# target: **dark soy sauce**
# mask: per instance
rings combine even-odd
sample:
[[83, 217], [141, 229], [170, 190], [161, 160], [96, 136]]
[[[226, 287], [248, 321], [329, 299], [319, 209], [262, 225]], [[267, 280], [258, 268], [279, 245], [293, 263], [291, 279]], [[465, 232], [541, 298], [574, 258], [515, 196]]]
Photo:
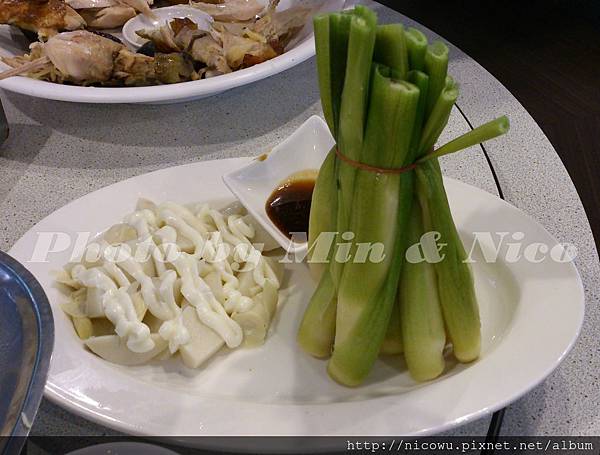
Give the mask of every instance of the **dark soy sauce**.
[[291, 239], [292, 237], [291, 233], [300, 232], [305, 232], [308, 236], [308, 228], [312, 194], [315, 186], [315, 178], [303, 175], [296, 178], [292, 177], [277, 188], [268, 199], [266, 203], [266, 210], [267, 214], [271, 220], [284, 235]]

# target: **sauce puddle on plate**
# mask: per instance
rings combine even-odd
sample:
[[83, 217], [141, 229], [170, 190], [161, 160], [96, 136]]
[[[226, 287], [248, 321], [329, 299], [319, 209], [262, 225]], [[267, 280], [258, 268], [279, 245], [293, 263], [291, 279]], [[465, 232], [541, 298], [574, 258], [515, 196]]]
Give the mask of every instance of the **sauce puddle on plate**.
[[292, 240], [293, 233], [304, 233], [308, 234], [309, 219], [312, 195], [318, 171], [316, 170], [304, 170], [295, 173], [286, 178], [273, 192], [267, 200], [265, 208], [267, 214], [270, 219], [281, 232]]

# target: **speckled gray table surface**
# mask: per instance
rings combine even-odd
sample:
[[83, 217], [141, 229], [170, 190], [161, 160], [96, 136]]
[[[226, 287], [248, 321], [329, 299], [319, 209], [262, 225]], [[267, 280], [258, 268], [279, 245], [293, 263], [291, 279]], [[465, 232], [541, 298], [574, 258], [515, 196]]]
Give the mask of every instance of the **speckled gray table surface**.
[[[321, 114], [314, 58], [279, 75], [214, 97], [183, 104], [154, 106], [72, 104], [31, 98], [6, 92], [0, 93], [11, 127], [10, 138], [0, 149], [0, 248], [7, 251], [17, 239], [41, 219], [72, 200], [109, 184], [157, 169], [196, 161], [257, 154], [277, 144], [312, 114]], [[586, 216], [575, 189], [558, 156], [535, 122], [513, 96], [485, 70], [457, 48], [451, 47], [451, 73], [461, 85], [461, 95], [445, 136], [454, 136], [469, 129], [469, 122], [476, 125], [502, 114], [510, 116], [512, 128], [507, 136], [486, 146], [490, 164], [480, 147], [444, 160], [444, 173], [497, 194], [498, 190], [490, 166], [491, 162], [505, 198], [544, 225], [559, 241], [575, 243], [579, 251], [576, 263], [585, 287], [587, 310], [581, 335], [574, 349], [559, 368], [543, 383], [508, 407], [502, 429], [504, 435], [600, 435], [600, 412], [596, 403], [599, 395], [600, 353], [597, 341], [600, 319], [598, 278], [600, 270], [597, 253]], [[32, 431], [33, 435], [100, 435], [117, 433], [71, 414], [44, 399]], [[480, 435], [486, 433], [490, 418], [486, 417], [454, 430], [450, 434]], [[412, 20], [374, 3], [382, 21], [412, 24]]]

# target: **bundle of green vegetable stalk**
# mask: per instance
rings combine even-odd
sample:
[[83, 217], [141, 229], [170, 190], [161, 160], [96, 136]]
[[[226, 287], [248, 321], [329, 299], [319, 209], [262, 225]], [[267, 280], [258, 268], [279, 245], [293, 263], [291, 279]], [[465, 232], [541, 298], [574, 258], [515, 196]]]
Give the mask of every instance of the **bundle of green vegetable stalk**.
[[[379, 354], [404, 354], [410, 374], [418, 381], [433, 379], [442, 373], [445, 363], [444, 354], [451, 343], [454, 356], [461, 362], [471, 362], [479, 356], [481, 343], [479, 312], [470, 268], [464, 261], [466, 254], [451, 215], [437, 158], [463, 149], [503, 134], [509, 128], [506, 116], [496, 119], [432, 151], [447, 122], [459, 88], [448, 74], [448, 48], [441, 42], [429, 43], [420, 31], [397, 24], [378, 26], [375, 12], [359, 5], [351, 11], [319, 15], [314, 20], [320, 91], [324, 115], [337, 144], [320, 168], [312, 200], [309, 229], [309, 263], [318, 285], [301, 322], [298, 339], [303, 350], [317, 357], [329, 357], [328, 372], [332, 378], [344, 385], [353, 386], [363, 383]], [[436, 263], [405, 260], [407, 248], [417, 243], [425, 232], [439, 232], [445, 259]], [[383, 255], [376, 262], [359, 256], [361, 245], [383, 245]], [[324, 232], [338, 234], [334, 245], [324, 251], [317, 238]], [[327, 261], [311, 262], [318, 255], [327, 257]]]

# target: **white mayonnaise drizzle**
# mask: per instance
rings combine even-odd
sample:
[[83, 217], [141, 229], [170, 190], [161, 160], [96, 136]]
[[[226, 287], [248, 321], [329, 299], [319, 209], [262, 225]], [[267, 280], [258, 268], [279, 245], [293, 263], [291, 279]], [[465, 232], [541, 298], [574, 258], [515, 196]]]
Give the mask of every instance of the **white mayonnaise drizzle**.
[[[139, 320], [131, 295], [139, 287], [144, 304], [153, 316], [162, 321], [158, 332], [161, 337], [169, 342], [169, 351], [174, 353], [191, 338], [183, 322], [182, 311], [177, 302], [180, 281], [182, 295], [195, 309], [200, 321], [217, 333], [230, 348], [240, 346], [244, 334], [239, 324], [229, 316], [234, 313], [248, 311], [254, 304], [252, 297], [242, 294], [236, 274], [242, 270], [252, 270], [252, 296], [263, 287], [267, 278], [279, 287], [277, 276], [250, 240], [254, 235], [254, 228], [245, 222], [240, 215], [225, 215], [205, 205], [197, 206], [192, 209], [167, 201], [156, 207], [139, 210], [125, 217], [124, 223], [135, 229], [137, 236], [133, 249], [100, 242], [100, 265], [89, 269], [80, 264], [71, 270], [72, 277], [86, 287], [99, 290], [104, 314], [115, 326], [117, 335], [126, 340], [127, 346], [132, 352], [147, 352], [154, 348], [149, 327]], [[144, 262], [137, 256], [140, 251], [148, 255], [144, 260], [151, 260], [155, 268], [144, 266]], [[193, 253], [183, 252], [178, 245], [185, 245], [186, 252], [193, 245]], [[211, 274], [210, 287], [202, 277]], [[223, 303], [216, 298], [213, 289], [217, 291]], [[157, 276], [149, 275], [151, 269]]]
[[104, 293], [102, 299], [102, 303], [105, 315], [115, 325], [115, 332], [121, 337], [127, 339], [127, 347], [133, 352], [146, 352], [154, 348], [154, 343], [150, 337], [150, 330], [146, 325], [139, 321], [131, 298], [124, 288], [118, 288], [112, 279], [100, 268], [85, 269], [83, 266], [79, 265], [73, 268], [72, 273], [73, 278], [81, 282], [84, 286], [101, 289]]
[[232, 348], [240, 345], [242, 341], [242, 331], [240, 326], [228, 316], [225, 310], [217, 300], [209, 287], [200, 277], [198, 271], [197, 263], [194, 256], [182, 252], [177, 259], [172, 262], [182, 279], [182, 286], [181, 291], [184, 296], [195, 308], [200, 321], [212, 329], [221, 336], [227, 345]]

